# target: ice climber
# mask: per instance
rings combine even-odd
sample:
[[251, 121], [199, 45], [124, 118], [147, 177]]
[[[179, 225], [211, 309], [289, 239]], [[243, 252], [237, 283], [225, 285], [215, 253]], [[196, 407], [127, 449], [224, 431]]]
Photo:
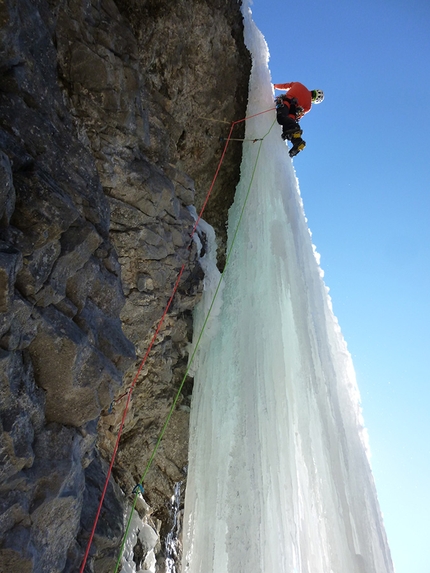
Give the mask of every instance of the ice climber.
[[293, 145], [289, 152], [290, 157], [293, 157], [303, 150], [306, 145], [305, 141], [301, 137], [303, 132], [298, 122], [311, 109], [312, 103], [321, 103], [324, 98], [323, 90], [308, 90], [304, 85], [299, 82], [274, 84], [275, 89], [281, 89], [286, 90], [286, 93], [282, 94], [275, 99], [277, 114], [277, 121], [282, 127], [282, 139], [291, 141]]

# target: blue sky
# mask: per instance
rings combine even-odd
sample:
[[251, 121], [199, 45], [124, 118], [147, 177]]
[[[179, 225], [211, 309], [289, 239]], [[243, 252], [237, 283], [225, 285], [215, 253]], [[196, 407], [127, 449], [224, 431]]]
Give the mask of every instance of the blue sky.
[[335, 0], [322, 1], [254, 0], [252, 8], [254, 20], [266, 38], [271, 56], [269, 64], [274, 82], [300, 81], [311, 89], [318, 88], [325, 91], [325, 101], [311, 110], [301, 123], [307, 147], [294, 161], [307, 216], [333, 302], [333, 306], [354, 361], [372, 453], [372, 466], [391, 550], [397, 573], [430, 573], [430, 412], [430, 0], [362, 0], [358, 2]]

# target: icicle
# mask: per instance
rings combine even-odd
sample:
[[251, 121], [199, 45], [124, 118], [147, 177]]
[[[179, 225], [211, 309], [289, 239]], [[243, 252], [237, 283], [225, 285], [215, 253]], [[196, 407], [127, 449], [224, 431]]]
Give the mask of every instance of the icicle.
[[159, 539], [157, 532], [144, 520], [141, 519], [136, 511], [133, 511], [133, 515], [128, 536], [126, 542], [122, 558], [122, 573], [138, 573], [142, 572], [151, 573], [155, 573], [156, 562], [154, 549]]
[[177, 567], [177, 563], [180, 563], [182, 554], [182, 548], [180, 540], [181, 527], [180, 520], [180, 504], [181, 488], [182, 482], [176, 482], [174, 490], [170, 503], [170, 514], [172, 521], [172, 527], [166, 538], [165, 546], [166, 558], [166, 573], [178, 573], [181, 571]]

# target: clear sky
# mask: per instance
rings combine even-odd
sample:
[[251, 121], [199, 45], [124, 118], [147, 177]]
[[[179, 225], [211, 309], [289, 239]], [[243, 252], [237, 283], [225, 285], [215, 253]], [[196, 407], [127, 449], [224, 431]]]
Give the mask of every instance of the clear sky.
[[254, 0], [252, 8], [254, 20], [266, 38], [271, 55], [270, 64], [273, 82], [301, 81], [310, 89], [324, 89], [325, 101], [311, 110], [301, 123], [307, 146], [294, 160], [306, 214], [333, 302], [333, 306], [354, 361], [372, 453], [372, 466], [391, 550], [397, 573], [430, 573], [430, 159], [430, 0], [300, 0]]

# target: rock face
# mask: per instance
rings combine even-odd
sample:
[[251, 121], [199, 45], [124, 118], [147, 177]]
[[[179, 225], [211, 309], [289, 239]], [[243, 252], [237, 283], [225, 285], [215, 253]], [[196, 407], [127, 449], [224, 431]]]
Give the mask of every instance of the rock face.
[[[0, 5], [0, 413], [0, 571], [64, 572], [78, 570], [92, 525], [130, 387], [172, 291], [179, 271], [184, 266], [179, 288], [134, 389], [116, 461], [86, 570], [101, 573], [113, 569], [123, 531], [123, 512], [135, 484], [140, 481], [185, 371], [192, 324], [191, 313], [201, 289], [202, 275], [195, 246], [189, 241], [194, 222], [189, 206], [201, 208], [212, 180], [231, 121], [244, 117], [250, 61], [243, 43], [240, 3], [233, 0], [4, 0]], [[136, 508], [160, 533], [162, 542], [157, 545], [157, 571], [164, 571], [163, 539], [172, 526], [168, 503], [177, 482], [186, 483], [188, 412], [193, 380], [187, 380], [164, 438], [145, 479], [145, 497]], [[227, 213], [239, 174], [240, 146], [229, 151], [204, 215], [217, 230], [222, 258]]]

